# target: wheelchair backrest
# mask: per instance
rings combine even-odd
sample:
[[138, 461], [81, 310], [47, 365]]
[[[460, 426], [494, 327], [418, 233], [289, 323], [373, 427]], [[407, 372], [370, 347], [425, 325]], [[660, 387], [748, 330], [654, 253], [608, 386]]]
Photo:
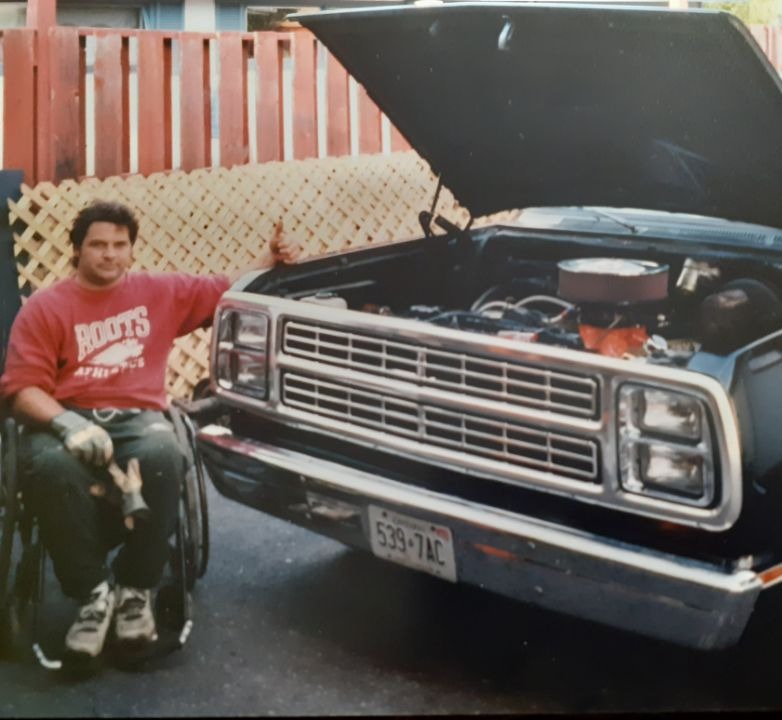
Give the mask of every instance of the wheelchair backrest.
[[14, 251], [14, 241], [9, 221], [8, 200], [18, 200], [21, 195], [21, 185], [23, 178], [23, 172], [16, 170], [5, 170], [0, 172], [0, 375], [4, 369], [8, 340], [12, 323], [21, 305], [21, 299], [19, 291], [19, 281]]

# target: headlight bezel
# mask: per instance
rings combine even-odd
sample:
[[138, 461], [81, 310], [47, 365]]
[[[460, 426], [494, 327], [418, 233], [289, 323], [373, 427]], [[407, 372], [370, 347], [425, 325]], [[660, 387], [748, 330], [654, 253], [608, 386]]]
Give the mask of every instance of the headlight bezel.
[[[219, 388], [247, 395], [260, 400], [268, 399], [269, 392], [269, 345], [272, 322], [270, 314], [259, 311], [233, 307], [220, 309], [218, 316], [216, 351], [213, 363], [215, 370], [214, 379]], [[256, 381], [240, 380], [240, 374], [255, 362], [260, 370], [249, 375]], [[249, 331], [253, 326], [256, 332]]]
[[[630, 381], [622, 383], [617, 389], [616, 400], [617, 466], [619, 488], [629, 496], [647, 497], [697, 508], [709, 508], [719, 501], [719, 447], [715, 446], [713, 422], [707, 401], [694, 392]], [[656, 482], [643, 471], [643, 453], [650, 457], [653, 451], [684, 463], [688, 457], [698, 464], [701, 475], [702, 492], [696, 495], [686, 489], [686, 477], [683, 483], [684, 487], [661, 481]], [[656, 401], [666, 394], [670, 397], [672, 408], [683, 401], [698, 409], [697, 432], [687, 431], [678, 432], [673, 428], [650, 427], [644, 421], [646, 394], [657, 395]]]

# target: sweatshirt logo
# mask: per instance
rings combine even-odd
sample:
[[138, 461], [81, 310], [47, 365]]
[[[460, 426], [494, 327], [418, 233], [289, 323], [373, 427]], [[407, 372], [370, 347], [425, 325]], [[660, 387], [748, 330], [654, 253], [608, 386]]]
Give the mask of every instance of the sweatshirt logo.
[[89, 323], [75, 324], [74, 329], [78, 346], [78, 362], [83, 363], [74, 375], [98, 378], [108, 377], [117, 373], [144, 367], [143, 345], [138, 338], [148, 337], [150, 330], [147, 306], [139, 306], [107, 318]]
[[130, 338], [113, 344], [88, 361], [91, 365], [113, 366], [120, 365], [130, 359], [138, 357], [143, 354], [143, 347], [136, 339]]
[[[81, 323], [74, 326], [78, 347], [78, 362], [82, 362], [87, 356], [111, 344], [148, 336], [150, 331], [150, 324], [148, 318], [148, 310], [146, 306], [139, 306], [108, 318], [90, 323]], [[90, 363], [114, 365], [116, 362], [98, 360], [104, 353], [97, 357], [92, 359]], [[126, 341], [119, 345], [129, 345]]]

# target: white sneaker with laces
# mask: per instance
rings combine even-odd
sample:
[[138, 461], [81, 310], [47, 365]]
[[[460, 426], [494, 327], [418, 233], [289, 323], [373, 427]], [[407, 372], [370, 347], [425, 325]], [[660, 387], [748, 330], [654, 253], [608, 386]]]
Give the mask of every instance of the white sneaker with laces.
[[103, 581], [92, 590], [88, 601], [80, 607], [77, 618], [70, 628], [65, 639], [66, 652], [88, 658], [95, 658], [102, 652], [108, 629], [110, 625], [115, 605], [115, 595], [107, 581]]
[[131, 643], [149, 643], [157, 640], [156, 627], [151, 605], [151, 591], [147, 589], [141, 589], [124, 586], [117, 586], [117, 608], [115, 616], [115, 632], [117, 641]]

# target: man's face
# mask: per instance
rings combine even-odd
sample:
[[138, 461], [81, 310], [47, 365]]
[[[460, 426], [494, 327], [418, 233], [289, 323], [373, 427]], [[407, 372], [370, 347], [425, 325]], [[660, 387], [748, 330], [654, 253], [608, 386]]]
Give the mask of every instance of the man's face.
[[120, 281], [133, 262], [132, 248], [128, 228], [110, 222], [98, 221], [90, 224], [80, 249], [74, 249], [74, 255], [77, 261], [77, 277], [84, 286], [102, 288], [110, 287]]

